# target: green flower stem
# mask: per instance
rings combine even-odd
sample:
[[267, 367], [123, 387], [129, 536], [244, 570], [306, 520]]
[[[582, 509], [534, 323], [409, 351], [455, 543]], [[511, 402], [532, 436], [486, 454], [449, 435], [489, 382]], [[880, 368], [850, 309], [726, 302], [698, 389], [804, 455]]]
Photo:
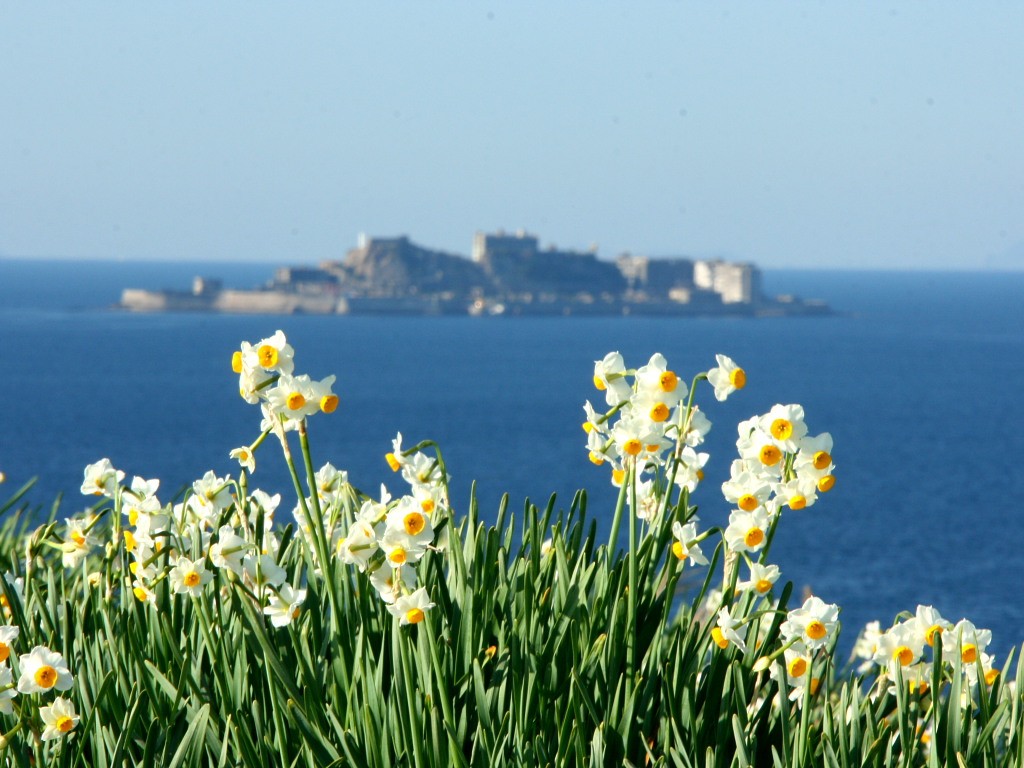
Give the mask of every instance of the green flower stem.
[[626, 694], [627, 700], [631, 697], [635, 683], [636, 667], [637, 635], [637, 617], [636, 594], [638, 578], [637, 560], [638, 556], [637, 547], [637, 519], [635, 513], [637, 508], [636, 489], [636, 471], [634, 458], [624, 482], [628, 485], [632, 503], [629, 515], [629, 551], [627, 563], [628, 571], [628, 585], [627, 606], [628, 626], [626, 656], [627, 669], [626, 684]]
[[623, 478], [615, 508], [613, 518], [608, 545], [608, 552], [610, 558], [614, 553], [617, 546], [621, 524], [622, 515], [625, 506], [627, 489], [627, 484]]

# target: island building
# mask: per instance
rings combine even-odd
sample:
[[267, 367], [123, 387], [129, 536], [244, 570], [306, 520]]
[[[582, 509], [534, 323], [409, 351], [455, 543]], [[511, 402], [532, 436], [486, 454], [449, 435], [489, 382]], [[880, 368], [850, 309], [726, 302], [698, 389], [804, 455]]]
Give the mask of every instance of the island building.
[[375, 313], [509, 315], [553, 314], [564, 315], [718, 315], [819, 314], [829, 311], [821, 302], [807, 302], [791, 297], [771, 299], [762, 294], [760, 270], [751, 263], [623, 254], [613, 262], [599, 259], [595, 247], [583, 252], [541, 246], [537, 236], [521, 231], [474, 234], [470, 257], [426, 248], [412, 242], [407, 236], [380, 238], [361, 235], [343, 259], [326, 261], [317, 266], [280, 267], [266, 286], [251, 290], [226, 289], [218, 279], [196, 278], [191, 291], [126, 289], [119, 307], [135, 311], [201, 311], [273, 314], [297, 313], [364, 314]]

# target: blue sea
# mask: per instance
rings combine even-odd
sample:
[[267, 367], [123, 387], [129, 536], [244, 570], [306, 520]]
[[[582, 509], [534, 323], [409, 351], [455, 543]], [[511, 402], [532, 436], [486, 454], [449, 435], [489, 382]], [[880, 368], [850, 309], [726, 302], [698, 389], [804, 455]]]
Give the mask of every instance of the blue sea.
[[[593, 361], [616, 349], [634, 366], [660, 350], [683, 379], [713, 366], [718, 351], [732, 356], [748, 372], [748, 388], [720, 404], [704, 389], [700, 403], [712, 421], [706, 479], [695, 495], [703, 525], [725, 524], [729, 510], [718, 490], [735, 452], [736, 422], [781, 403], [802, 403], [811, 431], [833, 434], [837, 488], [806, 511], [785, 513], [772, 553], [786, 578], [841, 606], [847, 643], [869, 619], [889, 623], [898, 612], [931, 603], [952, 620], [964, 617], [992, 630], [1002, 653], [1024, 641], [1024, 605], [1019, 586], [1024, 570], [1024, 396], [1024, 274], [767, 271], [766, 290], [823, 299], [842, 314], [830, 317], [769, 319], [296, 317], [126, 314], [110, 310], [124, 287], [187, 289], [194, 274], [221, 276], [229, 286], [250, 287], [270, 279], [272, 265], [30, 261], [0, 259], [0, 399], [3, 405], [0, 469], [8, 476], [0, 496], [37, 476], [31, 499], [43, 509], [62, 491], [61, 511], [70, 516], [86, 506], [78, 491], [84, 466], [106, 456], [129, 475], [160, 478], [163, 499], [211, 468], [220, 475], [235, 470], [227, 452], [259, 435], [259, 410], [239, 399], [229, 360], [233, 349], [282, 329], [296, 349], [296, 369], [317, 378], [336, 373], [341, 408], [310, 423], [315, 461], [347, 469], [353, 482], [374, 496], [382, 482], [402, 492], [382, 458], [399, 430], [409, 445], [426, 437], [439, 441], [452, 476], [455, 509], [466, 509], [473, 481], [483, 515], [492, 518], [505, 491], [517, 510], [528, 500], [543, 505], [553, 493], [564, 508], [578, 488], [588, 489], [591, 511], [606, 532], [615, 498], [605, 472], [588, 463], [581, 425], [584, 399], [599, 399], [591, 384]], [[283, 463], [270, 441], [260, 450], [254, 484], [295, 503]]]

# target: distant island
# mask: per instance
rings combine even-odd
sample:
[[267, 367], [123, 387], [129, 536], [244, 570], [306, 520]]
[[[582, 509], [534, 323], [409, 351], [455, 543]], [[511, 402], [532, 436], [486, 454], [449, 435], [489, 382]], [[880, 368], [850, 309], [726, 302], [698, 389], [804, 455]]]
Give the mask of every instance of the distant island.
[[196, 277], [191, 291], [125, 289], [118, 307], [135, 312], [203, 312], [275, 314], [315, 314], [512, 315], [786, 316], [831, 314], [826, 303], [789, 296], [768, 297], [763, 293], [760, 269], [752, 264], [679, 257], [651, 257], [625, 253], [612, 262], [599, 259], [594, 250], [581, 252], [539, 247], [538, 237], [521, 231], [512, 234], [476, 232], [470, 258], [418, 246], [407, 237], [371, 238], [362, 235], [342, 261], [325, 261], [318, 266], [281, 267], [264, 287], [249, 290], [227, 289], [218, 278]]

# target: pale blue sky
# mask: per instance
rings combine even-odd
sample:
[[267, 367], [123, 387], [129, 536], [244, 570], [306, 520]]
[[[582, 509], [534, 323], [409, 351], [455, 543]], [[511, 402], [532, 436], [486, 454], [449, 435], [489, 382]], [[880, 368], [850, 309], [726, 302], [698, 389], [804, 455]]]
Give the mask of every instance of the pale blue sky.
[[295, 3], [185, 2], [23, 3], [0, 0], [0, 255], [131, 259], [246, 260], [304, 264], [344, 256], [360, 232], [385, 236], [405, 233], [421, 244], [468, 255], [474, 230], [527, 228], [547, 244], [583, 249], [595, 242], [606, 259], [621, 253], [720, 255], [772, 267], [1024, 268], [1024, 4], [1013, 2], [818, 3], [814, 2], [465, 2]]

